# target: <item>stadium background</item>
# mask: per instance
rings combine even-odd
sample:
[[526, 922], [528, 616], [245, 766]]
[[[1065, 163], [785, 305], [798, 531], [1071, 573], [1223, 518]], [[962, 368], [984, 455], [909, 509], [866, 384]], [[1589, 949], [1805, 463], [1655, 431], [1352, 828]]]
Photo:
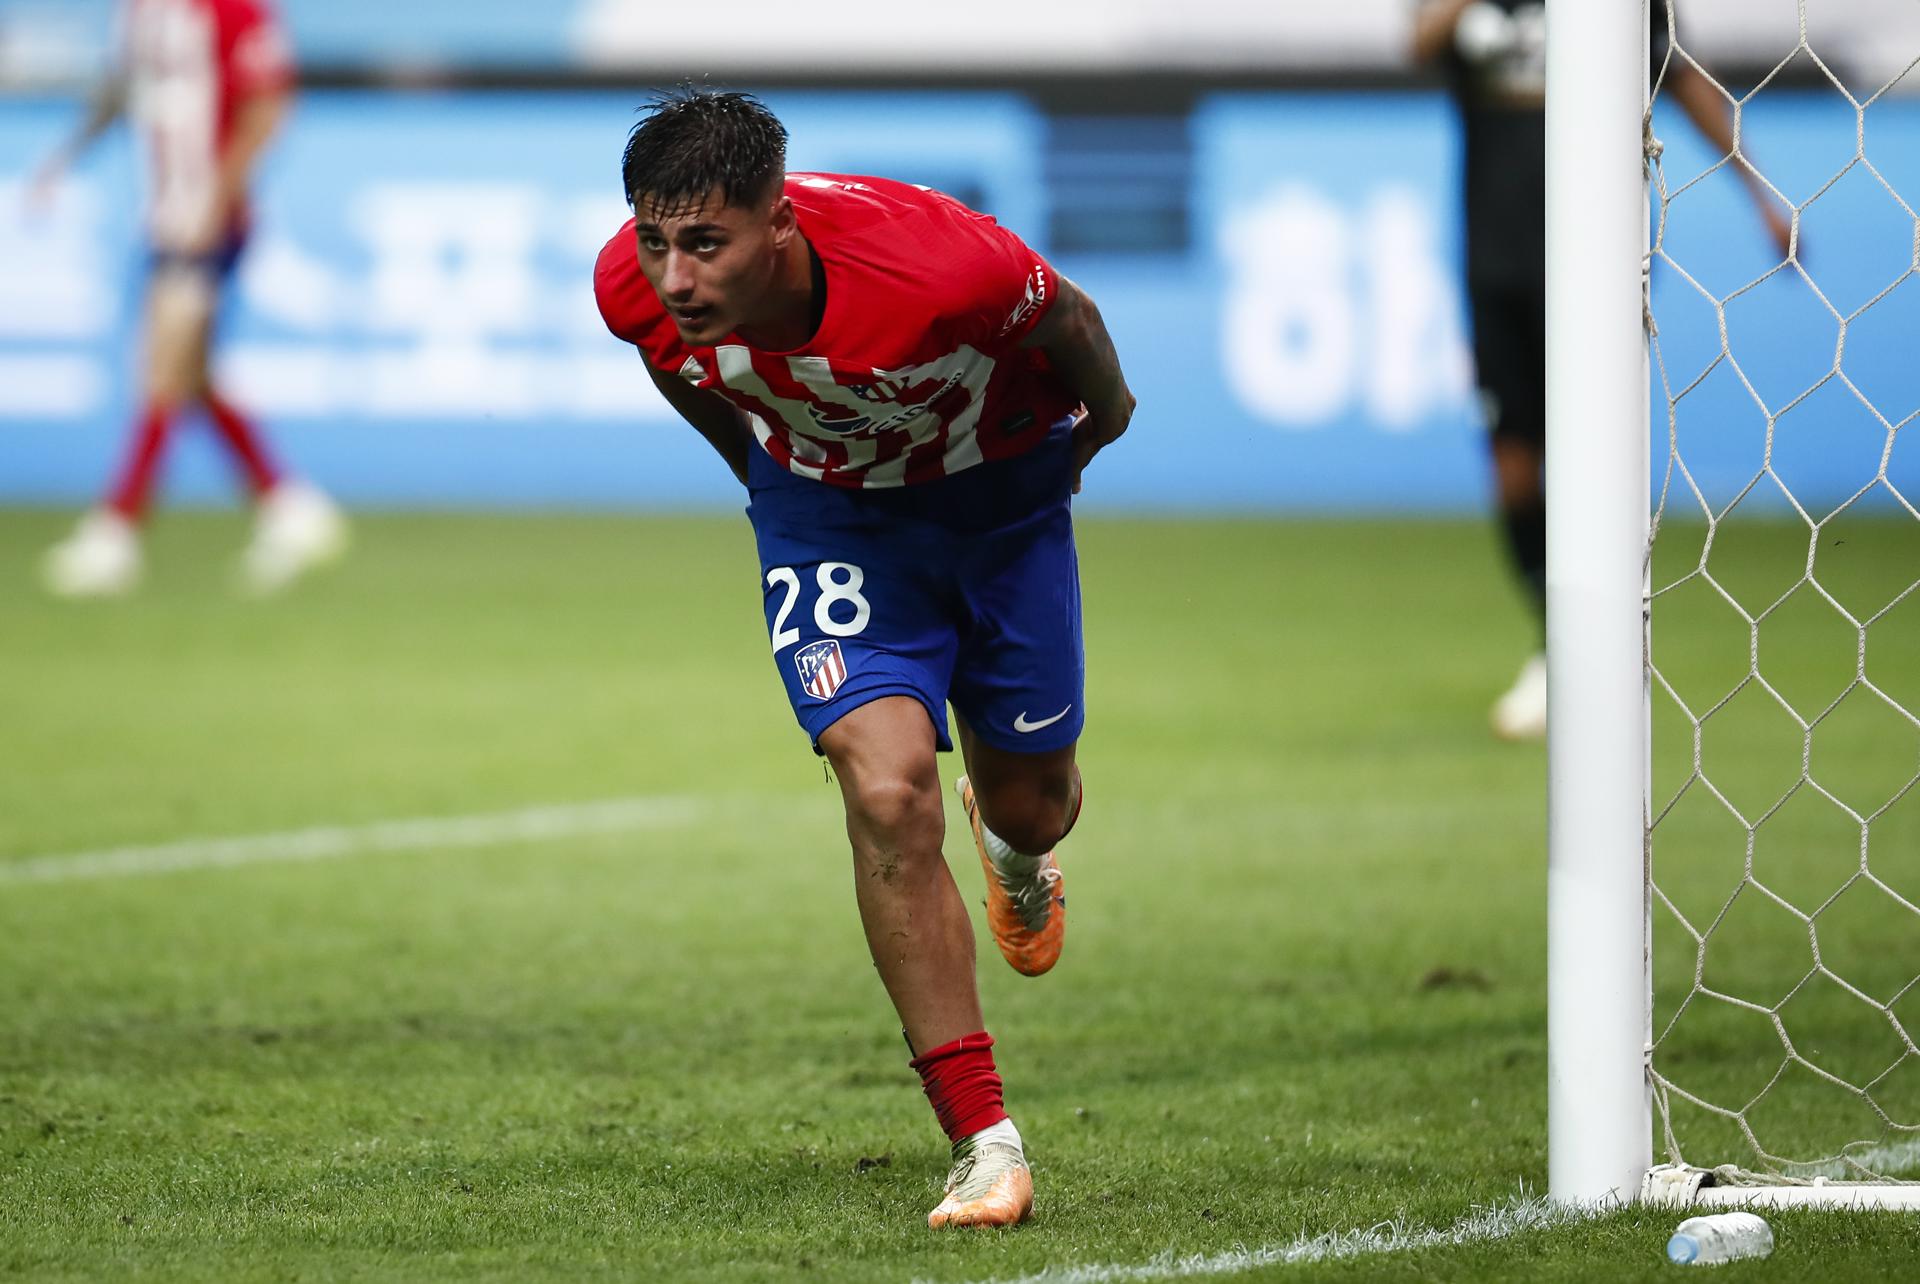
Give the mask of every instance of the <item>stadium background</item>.
[[[881, 173], [948, 189], [1015, 227], [1100, 299], [1144, 407], [1140, 433], [1102, 463], [1089, 509], [1468, 512], [1482, 508], [1487, 484], [1459, 285], [1454, 119], [1441, 91], [1403, 68], [1404, 2], [1380, 0], [1317, 11], [1214, 1], [1184, 8], [1177, 33], [1154, 4], [1047, 7], [986, 4], [974, 34], [956, 37], [936, 20], [849, 4], [800, 24], [764, 21], [717, 53], [636, 3], [387, 5], [289, 2], [308, 89], [264, 171], [258, 232], [229, 321], [223, 369], [299, 466], [355, 506], [711, 507], [732, 502], [730, 483], [599, 325], [587, 283], [593, 254], [624, 217], [615, 161], [645, 87], [691, 73], [762, 91], [792, 126], [794, 167]], [[108, 30], [106, 0], [6, 0], [0, 11], [0, 275], [0, 503], [80, 504], [99, 482], [125, 423], [138, 250], [126, 134], [95, 152], [47, 219], [25, 218], [19, 185], [79, 111], [70, 95], [99, 64]], [[1853, 152], [1853, 110], [1802, 61], [1763, 93], [1749, 113], [1750, 139], [1785, 190], [1802, 199]], [[1804, 229], [1823, 284], [1864, 299], [1906, 266], [1900, 211], [1868, 182], [1848, 182], [1821, 198]], [[1725, 175], [1693, 193], [1686, 261], [1725, 290], [1766, 270], [1768, 246]], [[1795, 373], [1831, 349], [1832, 324], [1783, 277], [1746, 298], [1733, 322], [1761, 368]], [[1721, 0], [1688, 6], [1691, 45], [1737, 81], [1792, 44], [1789, 4], [1756, 19], [1747, 6]], [[1820, 34], [1837, 65], [1868, 78], [1910, 9], [1851, 5]], [[1905, 384], [1901, 297], [1850, 338], [1849, 368], [1871, 389]], [[1920, 177], [1920, 115], [1910, 101], [1876, 106], [1873, 154], [1890, 181]], [[222, 501], [227, 481], [210, 448], [189, 434], [170, 471], [170, 495], [189, 502]], [[1850, 460], [1815, 449], [1797, 464], [1813, 503], [1857, 488]], [[1752, 476], [1751, 453], [1724, 437], [1689, 454], [1710, 489]], [[1690, 131], [1665, 120], [1671, 174], [1712, 164]], [[1702, 415], [1745, 414], [1738, 390], [1713, 387], [1690, 403]], [[1885, 236], [1822, 235], [1863, 221]]]

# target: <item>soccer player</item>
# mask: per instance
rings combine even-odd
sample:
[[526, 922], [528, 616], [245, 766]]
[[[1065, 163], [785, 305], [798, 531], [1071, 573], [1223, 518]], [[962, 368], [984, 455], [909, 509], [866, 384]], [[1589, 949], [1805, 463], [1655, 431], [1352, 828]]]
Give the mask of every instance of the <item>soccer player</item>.
[[[1497, 496], [1505, 536], [1537, 620], [1542, 649], [1527, 660], [1513, 685], [1491, 708], [1492, 729], [1504, 739], [1533, 739], [1545, 735], [1547, 712], [1545, 633], [1545, 63], [1546, 12], [1539, 0], [1421, 0], [1415, 19], [1413, 54], [1418, 61], [1443, 63], [1463, 122], [1466, 267], [1478, 381], [1490, 437]], [[1662, 93], [1670, 94], [1715, 148], [1730, 155], [1734, 146], [1727, 102], [1700, 71], [1682, 57], [1666, 58], [1670, 40], [1665, 0], [1651, 0], [1650, 52], [1656, 77], [1665, 63]], [[1791, 229], [1787, 217], [1749, 170], [1735, 165], [1780, 252], [1788, 254]]]
[[595, 293], [610, 331], [638, 347], [661, 394], [709, 442], [748, 490], [773, 658], [801, 727], [838, 775], [853, 853], [856, 899], [869, 947], [936, 1116], [952, 1144], [952, 1168], [930, 1226], [1012, 1225], [1029, 1215], [1033, 1189], [1020, 1135], [1007, 1114], [976, 988], [972, 922], [942, 853], [944, 820], [936, 752], [951, 749], [945, 707], [952, 702], [967, 773], [956, 782], [989, 890], [989, 927], [1015, 969], [1038, 976], [1060, 955], [1066, 900], [1054, 849], [1075, 825], [1082, 798], [1075, 754], [1084, 716], [1079, 592], [1069, 502], [1091, 457], [1126, 430], [1135, 404], [1095, 304], [1012, 233], [939, 192], [881, 178], [785, 172], [785, 127], [751, 96], [687, 89], [660, 99], [629, 137], [622, 176], [635, 215], [601, 251]]
[[347, 528], [337, 508], [318, 489], [282, 474], [250, 419], [212, 384], [208, 354], [222, 292], [244, 247], [249, 227], [248, 188], [257, 160], [287, 111], [294, 74], [288, 44], [269, 0], [123, 0], [123, 58], [97, 93], [81, 130], [45, 165], [34, 188], [42, 201], [64, 171], [121, 114], [130, 114], [147, 146], [147, 228], [152, 251], [145, 300], [146, 356], [140, 406], [123, 462], [102, 506], [84, 516], [74, 534], [49, 552], [43, 570], [48, 589], [61, 596], [94, 597], [122, 594], [137, 586], [143, 562], [139, 533], [169, 435], [183, 412], [197, 401], [241, 471], [257, 503], [254, 535], [241, 563], [245, 584], [256, 592], [272, 592], [343, 550]]

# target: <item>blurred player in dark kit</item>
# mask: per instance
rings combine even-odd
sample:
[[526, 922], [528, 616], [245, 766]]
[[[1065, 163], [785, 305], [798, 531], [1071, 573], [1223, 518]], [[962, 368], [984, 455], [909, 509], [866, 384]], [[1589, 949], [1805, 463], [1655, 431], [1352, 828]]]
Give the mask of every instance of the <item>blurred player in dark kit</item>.
[[1008, 963], [1029, 976], [1048, 971], [1060, 954], [1066, 901], [1053, 849], [1073, 829], [1082, 800], [1075, 754], [1084, 718], [1080, 599], [1069, 501], [1090, 458], [1126, 430], [1135, 405], [1097, 308], [1011, 232], [934, 190], [879, 178], [785, 172], [785, 127], [752, 97], [686, 90], [662, 99], [629, 138], [622, 176], [636, 215], [604, 248], [595, 289], [610, 330], [638, 347], [665, 399], [711, 443], [748, 490], [773, 655], [798, 721], [841, 782], [863, 929], [936, 1115], [953, 1146], [953, 1168], [930, 1226], [1009, 1225], [1027, 1217], [1034, 1197], [1022, 1140], [1007, 1113], [975, 985], [973, 924], [942, 853], [945, 824], [936, 752], [951, 749], [945, 707], [952, 702], [968, 774], [956, 782], [986, 875], [990, 927]]
[[[1545, 335], [1545, 103], [1546, 8], [1539, 0], [1421, 0], [1415, 19], [1414, 57], [1444, 66], [1462, 118], [1467, 277], [1478, 382], [1491, 442], [1498, 504], [1504, 533], [1538, 623], [1542, 649], [1527, 660], [1513, 685], [1491, 708], [1491, 726], [1504, 739], [1532, 739], [1545, 735], [1547, 713], [1545, 630], [1546, 525], [1544, 483], [1546, 408]], [[1682, 57], [1668, 58], [1670, 35], [1665, 0], [1650, 0], [1650, 57], [1663, 94], [1671, 95], [1706, 138], [1723, 154], [1734, 150], [1728, 103], [1701, 72]], [[1736, 165], [1783, 256], [1788, 251], [1790, 224], [1786, 212], [1749, 171]]]
[[146, 351], [141, 403], [123, 464], [102, 506], [86, 515], [72, 536], [50, 551], [43, 568], [48, 588], [62, 596], [93, 597], [126, 593], [139, 583], [143, 560], [139, 531], [170, 434], [181, 415], [198, 402], [239, 468], [257, 504], [254, 535], [241, 563], [245, 586], [255, 592], [273, 592], [344, 549], [347, 528], [336, 507], [318, 490], [279, 471], [253, 422], [211, 383], [209, 353], [221, 297], [244, 247], [250, 226], [248, 187], [258, 159], [288, 109], [294, 76], [289, 47], [270, 0], [124, 0], [121, 12], [123, 47], [118, 69], [101, 88], [78, 135], [45, 166], [35, 188], [42, 201], [68, 165], [122, 113], [129, 115], [146, 147], [146, 218], [152, 256], [145, 298]]

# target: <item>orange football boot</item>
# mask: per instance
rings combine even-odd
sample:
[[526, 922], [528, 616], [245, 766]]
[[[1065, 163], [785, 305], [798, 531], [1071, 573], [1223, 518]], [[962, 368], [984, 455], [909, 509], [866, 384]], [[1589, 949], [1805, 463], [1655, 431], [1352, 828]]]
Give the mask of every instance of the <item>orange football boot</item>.
[[929, 1214], [928, 1223], [933, 1230], [948, 1227], [999, 1227], [1019, 1224], [1031, 1214], [1034, 1187], [1022, 1147], [998, 1140], [980, 1143], [969, 1137], [953, 1145], [954, 1160], [942, 1202]]
[[[1052, 851], [1041, 856], [1030, 874], [1006, 870], [989, 849], [989, 838], [1004, 851], [1006, 845], [984, 828], [968, 777], [961, 776], [955, 786], [965, 810], [986, 877], [988, 923], [1001, 953], [1015, 970], [1027, 976], [1039, 976], [1054, 967], [1062, 949], [1066, 920], [1063, 878]], [[1014, 861], [1023, 859], [1009, 852]]]

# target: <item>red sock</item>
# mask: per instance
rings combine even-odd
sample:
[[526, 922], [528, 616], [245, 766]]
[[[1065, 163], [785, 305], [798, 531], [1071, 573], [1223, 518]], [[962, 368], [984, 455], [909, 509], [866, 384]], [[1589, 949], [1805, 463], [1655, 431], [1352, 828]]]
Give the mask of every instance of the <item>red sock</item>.
[[911, 1060], [909, 1065], [921, 1075], [923, 1087], [939, 1122], [952, 1143], [1009, 1117], [1003, 1105], [1002, 1084], [992, 1057], [993, 1038], [982, 1030], [931, 1050]]
[[151, 403], [137, 421], [119, 477], [108, 497], [109, 506], [130, 522], [140, 522], [148, 506], [159, 462], [170, 431], [172, 413]]
[[240, 464], [250, 486], [257, 496], [271, 489], [281, 480], [279, 473], [267, 456], [263, 441], [252, 423], [229, 403], [210, 390], [205, 397], [205, 404], [213, 424]]

